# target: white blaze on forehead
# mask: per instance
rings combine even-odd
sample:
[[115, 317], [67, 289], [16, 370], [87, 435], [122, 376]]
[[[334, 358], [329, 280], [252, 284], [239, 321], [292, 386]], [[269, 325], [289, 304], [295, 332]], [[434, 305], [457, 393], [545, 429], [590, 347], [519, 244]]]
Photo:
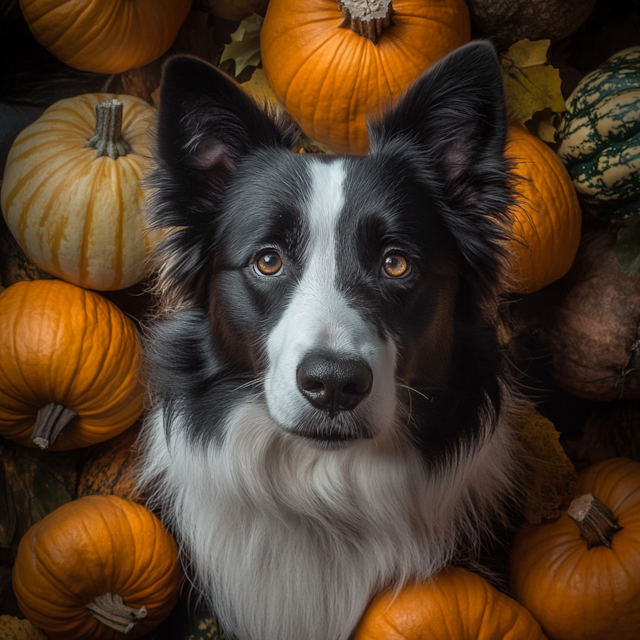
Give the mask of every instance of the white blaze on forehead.
[[297, 369], [306, 355], [313, 351], [329, 351], [341, 356], [363, 359], [371, 368], [374, 375], [374, 383], [370, 397], [366, 402], [378, 412], [383, 403], [393, 412], [395, 345], [382, 343], [357, 310], [351, 307], [338, 287], [339, 257], [337, 250], [337, 226], [345, 205], [344, 187], [346, 168], [343, 160], [328, 162], [315, 161], [309, 166], [310, 180], [309, 195], [302, 212], [309, 231], [302, 276], [287, 304], [287, 308], [267, 340], [268, 367], [265, 384], [266, 399], [272, 417], [283, 426], [294, 426], [309, 409], [309, 405], [298, 389], [296, 379]]
[[343, 186], [345, 175], [344, 165], [343, 161], [339, 160], [331, 163], [324, 163], [316, 162], [311, 165], [311, 191], [305, 215], [309, 229], [309, 246], [307, 250], [307, 264], [305, 268], [304, 279], [307, 283], [325, 289], [328, 284], [331, 288], [335, 287], [336, 273], [336, 230], [337, 222], [344, 206]]

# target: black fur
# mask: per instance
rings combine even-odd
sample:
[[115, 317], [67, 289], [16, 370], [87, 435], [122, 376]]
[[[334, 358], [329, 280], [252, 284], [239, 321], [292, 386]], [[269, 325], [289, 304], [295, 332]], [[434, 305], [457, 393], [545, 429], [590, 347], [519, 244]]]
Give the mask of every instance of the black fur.
[[[465, 437], [478, 433], [481, 411], [500, 413], [499, 375], [504, 373], [493, 319], [486, 316], [485, 301], [495, 298], [504, 259], [503, 243], [508, 234], [509, 176], [503, 153], [506, 126], [501, 75], [492, 49], [482, 42], [460, 49], [426, 73], [381, 121], [371, 126], [371, 156], [348, 159], [347, 213], [341, 221], [341, 251], [345, 257], [341, 286], [379, 332], [391, 332], [400, 346], [398, 379], [429, 396], [412, 395], [411, 406], [415, 438], [428, 459]], [[287, 149], [294, 142], [290, 133], [284, 132], [223, 75], [195, 58], [174, 58], [166, 65], [158, 126], [158, 168], [152, 180], [155, 190], [150, 220], [155, 227], [174, 229], [158, 250], [160, 259], [171, 264], [160, 285], [169, 302], [188, 307], [168, 316], [154, 329], [151, 378], [153, 390], [167, 403], [190, 413], [190, 423], [200, 436], [214, 433], [227, 409], [240, 398], [229, 391], [259, 375], [265, 364], [259, 341], [277, 320], [296, 277], [272, 283], [263, 291], [248, 281], [242, 268], [260, 246], [283, 245], [295, 275], [305, 241], [305, 227], [296, 204], [303, 199], [307, 158], [294, 156]], [[454, 270], [458, 282], [449, 362], [441, 362], [420, 347], [446, 280], [441, 273]], [[398, 283], [370, 279], [381, 250], [390, 244], [402, 248], [419, 268], [420, 277]], [[256, 394], [260, 387], [247, 386], [241, 396]]]
[[[149, 385], [165, 441], [149, 422], [147, 478], [162, 477], [168, 515], [179, 531], [186, 514], [195, 513], [183, 534], [205, 567], [226, 566], [227, 547], [207, 541], [211, 526], [225, 528], [215, 517], [224, 500], [205, 514], [183, 497], [206, 494], [214, 476], [221, 492], [236, 495], [246, 509], [229, 530], [233, 540], [237, 523], [249, 544], [279, 558], [276, 541], [271, 540], [284, 524], [300, 553], [301, 573], [290, 580], [274, 571], [262, 576], [274, 585], [273, 594], [256, 593], [233, 562], [219, 581], [196, 566], [205, 587], [224, 599], [232, 582], [242, 605], [227, 602], [228, 621], [241, 629], [242, 613], [257, 611], [253, 602], [276, 602], [281, 592], [301, 609], [315, 604], [297, 602], [290, 588], [300, 578], [310, 592], [317, 588], [318, 612], [331, 600], [326, 593], [334, 580], [349, 603], [365, 599], [400, 574], [409, 578], [414, 565], [398, 567], [403, 550], [371, 573], [359, 570], [358, 549], [377, 548], [359, 519], [340, 521], [343, 514], [358, 511], [363, 523], [373, 515], [392, 516], [383, 540], [392, 541], [400, 523], [391, 507], [370, 500], [369, 487], [381, 487], [402, 506], [406, 495], [430, 493], [432, 478], [454, 478], [457, 514], [443, 509], [449, 486], [435, 488], [426, 514], [412, 501], [401, 515], [405, 543], [427, 562], [422, 578], [456, 556], [476, 552], [491, 519], [517, 484], [506, 417], [517, 411], [516, 390], [498, 336], [498, 314], [510, 234], [511, 178], [504, 156], [506, 121], [500, 66], [490, 44], [479, 42], [461, 48], [426, 72], [380, 120], [370, 125], [371, 152], [367, 157], [294, 155], [295, 127], [261, 110], [228, 78], [205, 63], [189, 57], [173, 58], [164, 68], [149, 224], [167, 232], [156, 253], [161, 309], [146, 338]], [[293, 326], [299, 317], [296, 296], [309, 290], [306, 275], [325, 256], [318, 224], [335, 224], [335, 239], [328, 249], [336, 277], [314, 276], [321, 289], [313, 317], [342, 313], [344, 333], [366, 341], [370, 351], [345, 348], [345, 361], [373, 373], [374, 390], [348, 410], [325, 410], [294, 387], [295, 418], [279, 420], [267, 397], [266, 374], [285, 371], [272, 365], [280, 354], [269, 341], [285, 329], [311, 336], [307, 326]], [[324, 573], [325, 564], [313, 565], [317, 550], [341, 549], [364, 583], [355, 587], [329, 561], [320, 587], [311, 572]], [[310, 204], [325, 183], [341, 198], [335, 218]], [[172, 452], [199, 460], [199, 485], [174, 465], [170, 440], [180, 440]], [[406, 257], [410, 268], [402, 278], [385, 277], [383, 259], [394, 251]], [[262, 276], [256, 268], [257, 258], [266, 250], [279, 254], [283, 266], [277, 276]], [[470, 472], [481, 486], [466, 486], [467, 464], [479, 450], [496, 443], [497, 460], [482, 459]], [[343, 353], [327, 351], [323, 336], [299, 359], [341, 359]], [[381, 425], [370, 402], [375, 393], [397, 412]], [[245, 466], [228, 478], [226, 464], [210, 475], [208, 461], [217, 455]], [[253, 421], [231, 418], [238, 407], [258, 417], [260, 434], [253, 431]], [[258, 620], [249, 640], [261, 640], [269, 623]], [[262, 460], [265, 433], [274, 459]], [[317, 465], [319, 484], [305, 470], [305, 464]], [[290, 513], [299, 483], [302, 506]], [[360, 604], [350, 604], [349, 620], [361, 614]], [[294, 477], [296, 492], [277, 484]], [[361, 493], [369, 497], [362, 505], [348, 502]], [[350, 446], [354, 455], [327, 457]], [[284, 388], [288, 375], [271, 376]], [[289, 629], [304, 629], [304, 624], [292, 620]], [[316, 331], [330, 333], [323, 319]], [[376, 375], [385, 388], [375, 392]], [[349, 629], [331, 636], [348, 638]], [[240, 445], [229, 435], [243, 434]], [[371, 439], [381, 449], [371, 454]], [[444, 539], [434, 534], [442, 523]], [[311, 634], [295, 632], [287, 640]]]

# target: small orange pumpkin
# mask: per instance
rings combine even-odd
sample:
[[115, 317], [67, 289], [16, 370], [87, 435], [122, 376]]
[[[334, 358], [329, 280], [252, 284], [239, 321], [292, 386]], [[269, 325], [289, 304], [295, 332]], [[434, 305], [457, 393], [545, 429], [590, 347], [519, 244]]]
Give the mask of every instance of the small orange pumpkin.
[[153, 514], [144, 507], [115, 496], [87, 496], [62, 505], [30, 528], [20, 542], [12, 576], [14, 591], [22, 613], [53, 640], [120, 640], [125, 633], [130, 638], [137, 638], [160, 624], [171, 611], [177, 600], [182, 582], [182, 575], [176, 543]]
[[138, 378], [140, 359], [137, 331], [134, 323], [113, 304], [97, 294], [58, 280], [37, 280], [16, 283], [0, 293], [0, 434], [23, 445], [62, 450], [83, 447], [115, 436], [133, 424], [142, 412], [144, 388]]
[[145, 65], [159, 57], [169, 49], [190, 9], [191, 0], [112, 0], [105, 2], [101, 0], [20, 0], [21, 9], [31, 31], [38, 41], [64, 63], [78, 69], [99, 73], [114, 74]]
[[527, 525], [518, 532], [511, 550], [511, 575], [514, 595], [536, 618], [552, 640], [637, 640], [640, 632], [640, 463], [623, 458], [613, 458], [594, 465], [581, 474], [576, 492], [579, 497], [557, 519], [538, 525]]
[[307, 135], [339, 152], [366, 154], [369, 147], [366, 118], [379, 115], [384, 106], [397, 100], [416, 79], [432, 64], [470, 39], [469, 14], [464, 0], [397, 0], [380, 2], [387, 13], [368, 21], [358, 19], [347, 7], [358, 2], [328, 0], [270, 0], [261, 34], [261, 50], [264, 69], [273, 90], [286, 109], [298, 122]]
[[549, 146], [520, 126], [513, 125], [509, 127], [505, 154], [512, 164], [515, 176], [516, 204], [512, 209], [514, 220], [513, 231], [514, 239], [509, 246], [511, 254], [511, 292], [527, 294], [538, 290], [564, 276], [573, 264], [580, 242], [582, 214], [571, 178], [558, 156]]
[[398, 593], [391, 589], [376, 598], [365, 613], [354, 634], [354, 640], [421, 640], [426, 638], [437, 640], [546, 640], [539, 626], [527, 610], [511, 598], [499, 592], [483, 578], [460, 568], [449, 568], [436, 575], [432, 581], [408, 584]]
[[106, 94], [86, 94], [60, 101], [49, 107], [42, 116], [18, 135], [9, 152], [0, 196], [2, 209], [8, 227], [28, 257], [43, 271], [83, 287], [100, 290], [122, 289], [133, 285], [146, 275], [146, 259], [154, 244], [155, 235], [147, 233], [142, 212], [146, 199], [140, 180], [151, 170], [151, 129], [156, 109], [134, 96]]

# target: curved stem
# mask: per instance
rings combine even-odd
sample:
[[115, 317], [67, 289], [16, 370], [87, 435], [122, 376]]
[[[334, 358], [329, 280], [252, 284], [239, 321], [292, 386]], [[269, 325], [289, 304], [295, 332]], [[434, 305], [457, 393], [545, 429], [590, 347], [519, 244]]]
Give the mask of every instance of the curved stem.
[[41, 448], [45, 449], [54, 444], [58, 436], [74, 417], [78, 415], [75, 411], [63, 405], [52, 402], [38, 410], [35, 425], [31, 434], [32, 441]]
[[116, 159], [131, 152], [131, 148], [127, 142], [122, 138], [122, 129], [123, 107], [122, 103], [115, 99], [102, 102], [96, 106], [96, 127], [95, 132], [84, 147], [87, 148], [95, 148], [97, 152], [96, 157], [106, 155], [113, 159]]
[[393, 11], [392, 0], [337, 0], [344, 17], [343, 21], [340, 26], [342, 28], [349, 28], [360, 36], [368, 38], [373, 44], [377, 44], [379, 37], [385, 29], [393, 25], [392, 17]]
[[120, 595], [108, 593], [98, 597], [91, 603], [86, 606], [94, 617], [107, 626], [124, 634], [131, 632], [140, 621], [148, 614], [144, 604], [139, 610], [124, 604], [123, 599]]
[[572, 501], [567, 513], [570, 519], [575, 522], [580, 530], [582, 537], [586, 540], [588, 549], [598, 546], [605, 546], [610, 549], [612, 548], [612, 541], [615, 534], [622, 529], [615, 520], [611, 511], [597, 498], [592, 494], [586, 494]]

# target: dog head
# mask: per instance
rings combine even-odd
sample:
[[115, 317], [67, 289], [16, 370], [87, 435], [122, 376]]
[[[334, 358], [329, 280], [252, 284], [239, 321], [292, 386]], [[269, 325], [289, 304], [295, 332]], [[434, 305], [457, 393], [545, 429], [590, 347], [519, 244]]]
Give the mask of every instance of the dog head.
[[501, 357], [490, 309], [500, 287], [509, 204], [508, 173], [503, 154], [506, 126], [501, 73], [491, 46], [477, 42], [458, 50], [426, 72], [382, 119], [370, 126], [371, 153], [363, 157], [292, 153], [296, 135], [253, 103], [231, 80], [204, 62], [188, 57], [173, 58], [165, 67], [158, 123], [157, 170], [151, 180], [155, 192], [149, 213], [152, 226], [170, 230], [158, 249], [159, 287], [168, 312], [155, 330], [153, 390], [165, 403], [190, 416], [188, 422], [200, 436], [224, 437], [223, 416], [241, 397], [264, 403], [278, 430], [328, 448], [392, 435], [402, 423], [427, 455], [435, 455], [452, 442], [479, 434], [481, 412], [498, 410]]

